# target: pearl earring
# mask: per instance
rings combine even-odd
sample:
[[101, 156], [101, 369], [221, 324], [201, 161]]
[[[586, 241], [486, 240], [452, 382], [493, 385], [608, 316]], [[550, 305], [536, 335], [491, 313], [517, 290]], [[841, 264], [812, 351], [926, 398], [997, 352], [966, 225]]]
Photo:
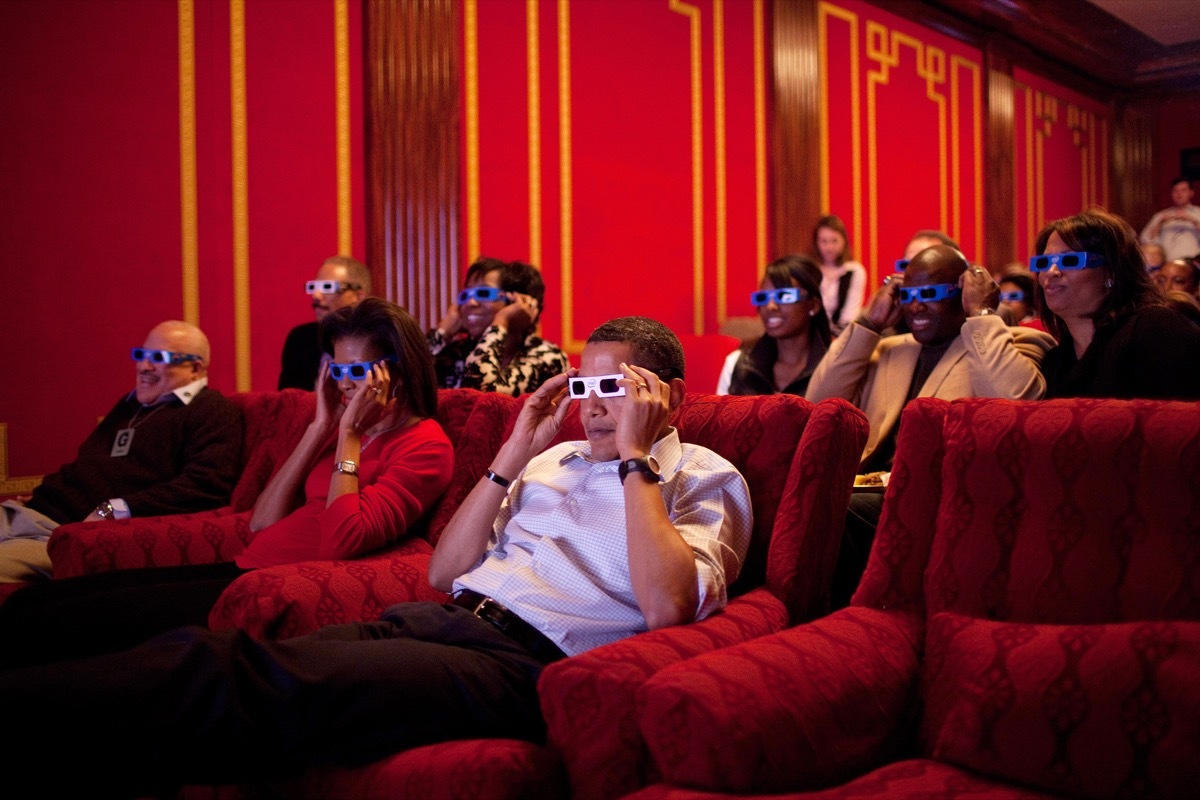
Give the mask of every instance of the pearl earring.
[[1106, 288], [1112, 289], [1114, 283], [1112, 278], [1111, 277], [1106, 279], [1105, 284]]

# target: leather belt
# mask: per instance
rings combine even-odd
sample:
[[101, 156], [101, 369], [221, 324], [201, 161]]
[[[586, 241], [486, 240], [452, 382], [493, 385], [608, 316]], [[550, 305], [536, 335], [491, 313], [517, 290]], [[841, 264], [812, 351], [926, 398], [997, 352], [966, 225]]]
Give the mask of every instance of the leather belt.
[[555, 643], [534, 627], [492, 598], [468, 589], [463, 589], [451, 600], [454, 605], [467, 609], [476, 616], [490, 624], [515, 641], [544, 663], [548, 664], [567, 657]]

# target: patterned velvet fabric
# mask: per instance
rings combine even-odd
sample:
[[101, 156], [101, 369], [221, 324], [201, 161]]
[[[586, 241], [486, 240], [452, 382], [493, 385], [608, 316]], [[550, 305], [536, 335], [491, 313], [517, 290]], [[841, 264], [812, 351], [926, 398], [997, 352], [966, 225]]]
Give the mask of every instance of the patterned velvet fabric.
[[432, 545], [458, 506], [485, 471], [498, 448], [516, 402], [510, 396], [465, 389], [440, 390], [437, 417], [454, 446], [456, 463], [449, 488], [432, 510], [425, 530], [382, 552], [355, 560], [305, 562], [256, 570], [240, 577], [225, 591], [210, 614], [209, 625], [215, 630], [239, 627], [260, 638], [283, 638], [304, 634], [327, 624], [377, 619], [387, 607], [399, 602], [419, 600], [445, 601], [447, 596], [428, 585], [427, 571]]
[[1064, 794], [1093, 798], [1126, 797], [1184, 797], [1200, 793], [1200, 623], [1153, 621], [1105, 625], [1046, 625], [998, 622], [944, 613], [933, 616], [928, 627], [924, 682], [926, 703], [922, 740], [933, 758]]
[[[936, 761], [912, 759], [893, 763], [843, 785], [829, 789], [781, 794], [751, 794], [739, 795], [745, 800], [861, 800], [865, 798], [919, 798], [925, 800], [1044, 800], [1057, 796], [988, 779]], [[717, 800], [730, 795], [660, 784], [626, 796], [625, 800]]]
[[[1200, 759], [1200, 661], [1196, 658], [1200, 602], [1200, 405], [1142, 401], [1066, 400], [1029, 403], [989, 400], [942, 401], [919, 399], [905, 410], [894, 468], [869, 565], [851, 607], [823, 619], [664, 669], [639, 690], [638, 723], [665, 782], [636, 798], [703, 797], [670, 785], [740, 793], [804, 791], [784, 797], [923, 797], [961, 795], [986, 797], [1087, 796], [1179, 797], [1194, 793]], [[894, 762], [917, 751], [932, 760]]]
[[245, 467], [233, 491], [230, 506], [209, 512], [122, 520], [64, 524], [54, 531], [48, 545], [55, 577], [61, 578], [114, 570], [229, 561], [244, 549], [249, 539], [249, 511], [266, 484], [295, 448], [315, 410], [314, 393], [291, 389], [280, 392], [239, 393], [229, 397], [242, 410], [246, 427], [243, 448]]

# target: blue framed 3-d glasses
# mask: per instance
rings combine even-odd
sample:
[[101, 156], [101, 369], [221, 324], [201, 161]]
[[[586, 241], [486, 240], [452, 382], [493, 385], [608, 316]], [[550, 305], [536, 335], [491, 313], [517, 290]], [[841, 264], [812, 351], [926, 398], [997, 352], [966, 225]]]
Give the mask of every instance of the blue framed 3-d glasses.
[[194, 354], [181, 353], [162, 349], [153, 349], [137, 347], [131, 349], [131, 359], [137, 362], [148, 361], [155, 364], [169, 364], [176, 365], [192, 361], [202, 361], [201, 357]]
[[392, 364], [396, 363], [397, 359], [393, 356], [389, 356], [375, 361], [368, 361], [344, 363], [330, 362], [329, 367], [329, 375], [334, 381], [339, 381], [346, 377], [356, 381], [363, 380], [369, 375], [374, 364], [382, 362]]
[[1000, 302], [1024, 302], [1028, 300], [1028, 295], [1023, 290], [1013, 290], [1013, 291], [1000, 292]]
[[475, 286], [477, 287], [467, 288], [460, 291], [457, 298], [458, 305], [464, 305], [473, 299], [479, 302], [491, 302], [503, 299], [505, 294], [504, 290], [494, 287], [486, 286]]
[[751, 292], [750, 301], [753, 306], [759, 307], [764, 306], [773, 301], [778, 305], [792, 304], [809, 299], [808, 292], [795, 287], [770, 290], [763, 290]]
[[899, 292], [899, 303], [908, 304], [918, 301], [925, 302], [935, 302], [960, 297], [961, 289], [953, 284], [933, 284], [924, 286], [912, 287], [900, 287]]
[[1106, 265], [1106, 258], [1101, 254], [1097, 254], [1080, 251], [1072, 251], [1063, 253], [1035, 256], [1031, 257], [1029, 262], [1030, 270], [1034, 272], [1044, 272], [1056, 266], [1060, 271], [1067, 270], [1078, 270]]

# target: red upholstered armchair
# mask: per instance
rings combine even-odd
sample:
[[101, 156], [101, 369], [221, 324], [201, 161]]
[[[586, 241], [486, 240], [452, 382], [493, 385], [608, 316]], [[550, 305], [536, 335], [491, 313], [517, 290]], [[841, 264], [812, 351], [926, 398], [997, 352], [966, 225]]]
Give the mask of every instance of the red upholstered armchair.
[[[737, 594], [724, 611], [698, 623], [648, 632], [553, 664], [544, 671], [538, 688], [551, 739], [547, 747], [511, 740], [471, 740], [434, 745], [402, 753], [359, 769], [315, 770], [273, 789], [287, 796], [369, 798], [413, 795], [425, 798], [521, 798], [563, 795], [567, 778], [576, 797], [615, 797], [643, 785], [654, 775], [635, 723], [635, 690], [659, 669], [692, 656], [778, 631], [797, 620], [809, 619], [827, 610], [828, 595], [850, 488], [867, 433], [866, 417], [843, 400], [830, 400], [815, 406], [795, 396], [729, 397], [689, 394], [672, 420], [684, 441], [706, 445], [732, 461], [748, 480], [756, 517], [751, 553], [734, 590]], [[571, 411], [556, 441], [584, 437], [578, 413]]]
[[244, 414], [243, 470], [227, 507], [205, 512], [124, 520], [64, 524], [54, 531], [48, 543], [55, 579], [115, 570], [198, 563], [212, 563], [231, 560], [244, 549], [249, 539], [249, 515], [255, 501], [271, 477], [292, 452], [315, 412], [315, 396], [311, 393], [293, 389], [277, 392], [240, 393], [229, 396]]
[[208, 618], [211, 629], [242, 628], [258, 638], [283, 638], [300, 635], [330, 624], [377, 619], [387, 607], [399, 602], [422, 600], [445, 602], [449, 596], [430, 587], [427, 578], [428, 562], [441, 531], [491, 462], [501, 444], [517, 402], [512, 396], [466, 389], [439, 390], [437, 418], [454, 445], [455, 463], [450, 485], [433, 510], [424, 531], [376, 554], [353, 560], [303, 562], [255, 570], [239, 577], [221, 596]]
[[664, 781], [631, 796], [641, 800], [772, 794], [790, 798], [913, 797], [1195, 797], [1200, 775], [1200, 404], [1079, 400], [1027, 403], [993, 400], [916, 400], [904, 413], [894, 467], [874, 548], [852, 605], [825, 618], [667, 668], [646, 683], [639, 693], [638, 723]]

